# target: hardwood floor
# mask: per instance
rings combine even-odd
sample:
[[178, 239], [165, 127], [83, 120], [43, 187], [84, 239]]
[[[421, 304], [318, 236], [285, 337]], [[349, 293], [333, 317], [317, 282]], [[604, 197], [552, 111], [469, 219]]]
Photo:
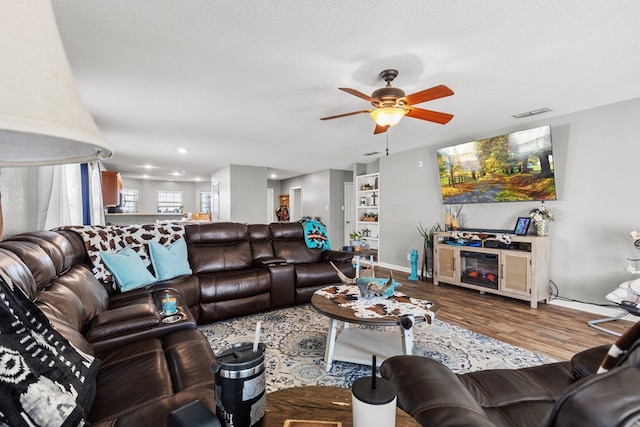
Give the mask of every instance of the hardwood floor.
[[[440, 303], [441, 308], [436, 315], [438, 319], [550, 357], [559, 360], [569, 360], [575, 353], [594, 346], [613, 343], [617, 337], [597, 330], [588, 326], [586, 322], [603, 316], [549, 304], [540, 303], [537, 309], [531, 309], [528, 302], [490, 294], [481, 294], [476, 291], [450, 285], [442, 284], [435, 286], [429, 281], [410, 282], [406, 280], [407, 273], [394, 271], [394, 278], [401, 283], [422, 285], [427, 293]], [[622, 320], [608, 323], [605, 327], [618, 332], [624, 332], [633, 322]], [[386, 277], [388, 273], [384, 268], [377, 268], [376, 277]]]

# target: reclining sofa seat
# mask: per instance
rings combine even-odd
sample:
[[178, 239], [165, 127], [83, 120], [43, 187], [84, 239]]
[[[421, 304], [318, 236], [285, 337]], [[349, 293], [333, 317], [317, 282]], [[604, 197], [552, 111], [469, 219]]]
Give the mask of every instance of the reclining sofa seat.
[[189, 225], [185, 227], [185, 238], [187, 242], [189, 262], [194, 275], [199, 279], [198, 323], [204, 324], [248, 314], [268, 311], [271, 305], [270, 287], [271, 281], [269, 270], [254, 263], [249, 236], [248, 227], [245, 223], [216, 223]]
[[171, 328], [161, 329], [166, 332], [160, 336], [151, 326], [147, 339], [143, 333], [130, 340], [126, 335], [117, 335], [128, 325], [112, 325], [111, 331], [116, 337], [96, 347], [87, 339], [96, 328], [92, 328], [100, 317], [122, 309], [131, 314], [135, 313], [132, 323], [143, 322], [133, 325], [134, 329], [145, 328], [145, 322], [151, 322], [158, 315], [149, 292], [137, 292], [135, 297], [129, 296], [120, 300], [120, 305], [111, 306], [108, 292], [83, 262], [86, 255], [83, 245], [74, 240], [73, 234], [49, 231], [40, 231], [17, 235], [0, 243], [0, 270], [39, 307], [58, 331], [78, 349], [99, 359], [100, 365], [96, 380], [96, 397], [89, 413], [89, 421], [94, 425], [166, 425], [168, 413], [198, 399], [210, 411], [215, 412], [214, 387], [214, 375], [211, 369], [214, 356], [206, 339], [191, 323], [191, 328], [176, 330]]
[[[305, 243], [303, 226], [299, 223], [248, 224], [225, 222], [185, 225], [185, 232], [190, 266], [198, 283], [198, 297], [196, 307], [192, 306], [190, 297], [185, 299], [201, 325], [231, 318], [309, 302], [314, 290], [339, 282], [339, 278], [329, 263], [330, 259], [347, 275], [354, 274], [350, 254], [337, 251], [308, 248]], [[162, 286], [171, 286], [163, 281]]]
[[339, 279], [335, 271], [329, 262], [331, 261], [346, 275], [352, 277], [354, 273], [351, 261], [353, 255], [335, 250], [322, 250], [308, 248], [305, 242], [303, 226], [299, 223], [273, 223], [269, 225], [273, 241], [274, 255], [285, 260], [289, 263], [294, 265], [294, 272], [295, 294], [294, 299], [296, 304], [306, 303], [310, 302], [312, 296], [315, 291], [332, 283], [339, 283]]
[[407, 412], [423, 426], [456, 427], [468, 426], [489, 427], [578, 427], [589, 426], [616, 427], [640, 425], [640, 394], [637, 390], [640, 383], [640, 340], [636, 340], [630, 349], [614, 368], [605, 373], [597, 373], [598, 368], [611, 346], [607, 345], [588, 349], [573, 356], [572, 360], [519, 369], [496, 369], [460, 374], [455, 374], [444, 365], [433, 359], [417, 356], [395, 356], [384, 361], [381, 367], [381, 375], [392, 382], [398, 391], [398, 406]]

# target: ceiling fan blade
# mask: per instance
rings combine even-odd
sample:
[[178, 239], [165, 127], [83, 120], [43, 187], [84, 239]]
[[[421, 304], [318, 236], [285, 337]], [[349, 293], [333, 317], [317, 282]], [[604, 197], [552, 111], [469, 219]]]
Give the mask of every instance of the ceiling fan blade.
[[338, 89], [348, 93], [370, 102], [377, 102], [377, 99], [370, 97], [370, 96], [363, 93], [354, 89], [348, 88], [340, 88]]
[[454, 116], [451, 114], [417, 108], [418, 107], [410, 107], [407, 112], [406, 116], [437, 123], [441, 124], [445, 124], [449, 122]]
[[378, 134], [386, 132], [388, 129], [389, 128], [385, 126], [381, 126], [376, 124], [375, 131], [374, 129], [374, 134]]
[[360, 110], [362, 111], [358, 111], [347, 113], [331, 116], [321, 118], [320, 120], [327, 120], [339, 118], [348, 116], [366, 113], [370, 113], [372, 111], [370, 110]]
[[453, 95], [454, 93], [450, 88], [445, 85], [439, 85], [410, 95], [404, 97], [404, 99], [408, 105], [413, 105], [440, 98]]

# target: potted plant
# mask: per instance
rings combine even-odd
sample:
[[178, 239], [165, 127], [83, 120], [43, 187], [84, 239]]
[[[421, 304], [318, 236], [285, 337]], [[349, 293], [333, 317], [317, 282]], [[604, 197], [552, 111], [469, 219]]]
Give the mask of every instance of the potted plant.
[[433, 247], [434, 235], [436, 232], [443, 231], [439, 223], [437, 223], [429, 229], [424, 228], [420, 222], [417, 227], [419, 232], [423, 238], [423, 264], [421, 273], [424, 278], [425, 269], [428, 276], [432, 271], [433, 267], [429, 268], [429, 259], [431, 260], [431, 264], [433, 264]]
[[533, 221], [536, 227], [537, 235], [540, 236], [548, 236], [548, 230], [549, 222], [554, 220], [553, 212], [543, 205], [539, 207], [533, 209], [529, 212], [529, 216]]
[[350, 233], [350, 243], [353, 248], [355, 252], [361, 251], [362, 245], [363, 236], [361, 232], [357, 231], [354, 231]]
[[424, 248], [428, 247], [433, 248], [433, 240], [435, 232], [443, 231], [439, 223], [437, 223], [428, 230], [421, 225], [421, 222], [417, 227], [420, 233], [424, 240]]

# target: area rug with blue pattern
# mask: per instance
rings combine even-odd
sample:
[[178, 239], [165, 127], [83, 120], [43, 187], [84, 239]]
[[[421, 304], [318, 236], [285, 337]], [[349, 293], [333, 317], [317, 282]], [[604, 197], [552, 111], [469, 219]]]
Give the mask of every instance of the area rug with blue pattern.
[[[370, 374], [370, 367], [344, 362], [334, 362], [330, 371], [326, 373], [324, 363], [324, 353], [329, 320], [308, 304], [209, 324], [199, 328], [206, 336], [214, 352], [218, 354], [232, 345], [242, 342], [253, 342], [257, 322], [261, 322], [260, 342], [266, 345], [266, 369], [267, 391], [271, 392], [284, 388], [307, 385], [322, 385], [349, 388], [354, 380]], [[413, 327], [414, 341], [413, 354], [432, 358], [444, 364], [456, 373], [498, 368], [518, 368], [553, 362], [550, 358], [438, 320], [436, 315], [436, 320], [430, 325], [425, 321]]]

